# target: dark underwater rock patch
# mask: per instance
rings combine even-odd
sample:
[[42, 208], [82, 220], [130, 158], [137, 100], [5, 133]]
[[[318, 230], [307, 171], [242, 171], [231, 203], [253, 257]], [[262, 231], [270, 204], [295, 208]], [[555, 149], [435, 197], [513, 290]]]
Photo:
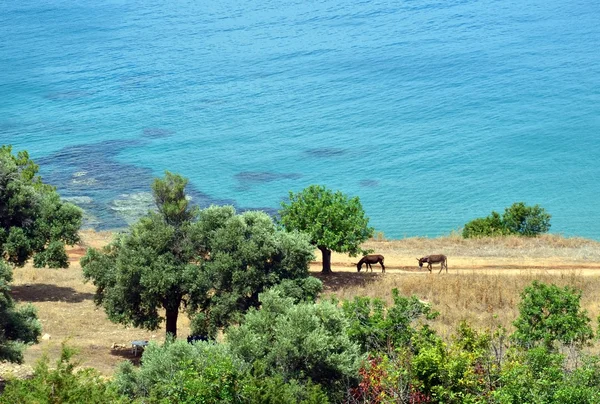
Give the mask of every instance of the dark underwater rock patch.
[[360, 181], [359, 184], [362, 187], [375, 187], [379, 186], [379, 181], [372, 179], [364, 179]]
[[281, 173], [257, 171], [245, 171], [237, 174], [233, 177], [239, 182], [239, 189], [244, 190], [249, 189], [250, 187], [262, 184], [281, 180], [290, 179], [294, 180], [302, 177], [302, 174], [296, 173]]
[[298, 173], [282, 173], [251, 171], [245, 171], [239, 173], [235, 175], [235, 179], [242, 182], [257, 183], [265, 183], [283, 179], [298, 179], [302, 177], [302, 175]]
[[308, 155], [312, 157], [321, 158], [329, 158], [342, 156], [346, 154], [348, 150], [341, 148], [312, 148], [304, 151], [304, 154]]
[[175, 131], [168, 129], [157, 127], [149, 127], [143, 129], [142, 136], [146, 138], [155, 139], [164, 138], [172, 136], [175, 132]]

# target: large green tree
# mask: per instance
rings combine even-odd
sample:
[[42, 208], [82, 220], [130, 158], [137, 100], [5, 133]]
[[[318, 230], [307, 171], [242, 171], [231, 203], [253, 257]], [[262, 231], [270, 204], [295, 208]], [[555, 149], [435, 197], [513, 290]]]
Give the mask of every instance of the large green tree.
[[334, 192], [320, 185], [312, 185], [297, 193], [289, 192], [289, 202], [282, 202], [282, 208], [279, 213], [281, 222], [285, 228], [291, 231], [301, 231], [309, 234], [311, 242], [321, 251], [323, 259], [322, 273], [331, 273], [331, 252], [349, 253], [352, 257], [364, 252], [359, 245], [373, 235], [373, 228], [369, 227], [367, 218], [358, 197], [350, 198], [339, 191]]
[[78, 242], [78, 230], [81, 224], [82, 211], [72, 204], [62, 202], [54, 187], [43, 183], [38, 173], [38, 166], [30, 159], [26, 150], [13, 155], [11, 146], [0, 146], [0, 359], [21, 363], [23, 347], [27, 344], [36, 342], [41, 332], [41, 326], [36, 316], [35, 308], [30, 305], [17, 308], [10, 294], [10, 283], [12, 279], [12, 269], [8, 264], [15, 266], [23, 266], [32, 256], [35, 267], [65, 267], [69, 265], [64, 245]]
[[245, 212], [239, 216], [231, 206], [213, 207], [201, 210], [191, 205], [185, 193], [186, 179], [167, 172], [165, 177], [154, 181], [152, 189], [157, 209], [141, 219], [102, 250], [90, 249], [81, 261], [85, 277], [97, 286], [96, 303], [103, 306], [111, 320], [152, 330], [157, 329], [164, 320], [167, 334], [177, 334], [177, 321], [180, 310], [184, 308], [193, 322], [193, 333], [213, 337], [219, 328], [237, 321], [248, 308], [259, 306], [258, 293], [284, 279], [302, 279], [308, 277], [308, 265], [313, 256], [312, 249], [306, 237], [300, 233], [290, 234], [278, 230], [270, 217], [264, 212]]

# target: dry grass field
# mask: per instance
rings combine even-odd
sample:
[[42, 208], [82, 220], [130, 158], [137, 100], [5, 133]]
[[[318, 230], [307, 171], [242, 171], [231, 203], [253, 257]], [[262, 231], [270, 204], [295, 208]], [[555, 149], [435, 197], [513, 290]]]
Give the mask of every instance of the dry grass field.
[[[391, 289], [397, 288], [405, 295], [417, 295], [420, 299], [431, 303], [441, 314], [433, 326], [446, 337], [460, 320], [467, 319], [477, 328], [495, 327], [498, 323], [509, 328], [516, 315], [520, 291], [535, 279], [560, 285], [571, 285], [583, 290], [582, 304], [594, 321], [600, 312], [597, 304], [600, 300], [600, 243], [583, 239], [548, 236], [532, 239], [510, 237], [502, 239], [464, 240], [457, 236], [438, 238], [412, 238], [400, 240], [371, 240], [363, 246], [385, 256], [386, 273], [382, 274], [379, 265], [373, 267], [373, 273], [357, 272], [355, 264], [359, 259], [333, 253], [332, 259], [333, 274], [326, 277], [320, 275], [320, 255], [311, 266], [311, 272], [325, 282], [325, 296], [334, 295], [343, 299], [350, 299], [358, 295], [378, 297], [391, 301]], [[136, 360], [128, 346], [132, 340], [164, 340], [164, 329], [151, 332], [121, 326], [108, 321], [102, 309], [96, 308], [93, 302], [94, 286], [84, 283], [78, 261], [88, 246], [99, 247], [111, 241], [112, 233], [83, 231], [82, 244], [69, 250], [71, 265], [68, 269], [36, 269], [28, 265], [14, 271], [13, 296], [18, 303], [33, 303], [37, 308], [43, 331], [52, 337], [26, 349], [24, 366], [0, 364], [0, 376], [5, 372], [27, 373], [45, 351], [52, 359], [57, 357], [62, 342], [67, 340], [68, 344], [79, 349], [81, 366], [90, 366], [109, 376], [117, 364], [124, 359]], [[416, 257], [442, 252], [448, 256], [449, 272], [438, 274], [435, 265], [433, 273], [418, 269]], [[186, 316], [181, 316], [178, 325], [178, 334], [184, 338], [190, 331]]]

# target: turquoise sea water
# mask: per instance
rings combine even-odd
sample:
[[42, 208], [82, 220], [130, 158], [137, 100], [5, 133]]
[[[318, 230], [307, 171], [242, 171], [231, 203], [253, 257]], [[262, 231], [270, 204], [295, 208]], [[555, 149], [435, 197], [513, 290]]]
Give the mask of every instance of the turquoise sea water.
[[552, 216], [552, 232], [600, 239], [600, 3], [588, 0], [406, 1], [219, 1], [86, 1], [0, 0], [0, 140], [17, 150], [26, 149], [41, 166], [44, 179], [56, 185], [63, 196], [77, 202], [91, 215], [87, 223], [97, 228], [121, 228], [150, 206], [149, 187], [152, 178], [168, 170], [189, 177], [194, 201], [203, 206], [213, 203], [231, 203], [240, 209], [261, 208], [274, 212], [288, 193], [316, 183], [360, 197], [372, 225], [388, 237], [431, 236], [450, 233], [468, 221], [520, 201], [545, 207]]

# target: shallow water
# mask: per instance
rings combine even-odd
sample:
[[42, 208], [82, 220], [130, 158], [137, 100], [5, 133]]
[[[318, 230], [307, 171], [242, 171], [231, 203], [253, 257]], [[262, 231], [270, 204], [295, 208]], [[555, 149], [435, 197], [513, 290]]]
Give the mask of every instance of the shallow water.
[[389, 237], [445, 235], [473, 218], [501, 210], [517, 201], [544, 206], [552, 216], [552, 232], [600, 239], [599, 187], [600, 155], [600, 5], [590, 1], [413, 1], [398, 3], [373, 1], [348, 4], [335, 0], [292, 2], [220, 2], [212, 5], [183, 1], [160, 1], [148, 4], [114, 1], [38, 1], [0, 2], [0, 140], [18, 150], [26, 149], [41, 166], [44, 179], [58, 186], [60, 193], [86, 209], [90, 225], [100, 228], [124, 227], [147, 209], [151, 179], [168, 170], [190, 178], [192, 199], [201, 206], [230, 203], [241, 209], [262, 208], [274, 213], [288, 193], [316, 183], [360, 197], [372, 225]]

